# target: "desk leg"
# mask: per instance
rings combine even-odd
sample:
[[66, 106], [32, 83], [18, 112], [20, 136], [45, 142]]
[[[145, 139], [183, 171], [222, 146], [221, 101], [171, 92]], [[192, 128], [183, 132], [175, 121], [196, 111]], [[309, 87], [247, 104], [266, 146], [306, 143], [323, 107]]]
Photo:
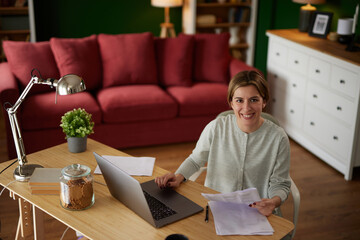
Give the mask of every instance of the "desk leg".
[[19, 206], [19, 220], [17, 229], [16, 238], [14, 239], [26, 239], [32, 236], [33, 235], [33, 231], [32, 226], [33, 224], [31, 212], [32, 211], [31, 204], [24, 200], [20, 198], [18, 198]]
[[34, 240], [41, 240], [45, 239], [44, 226], [44, 213], [39, 209], [35, 206], [33, 204], [32, 208], [33, 214], [33, 224], [34, 230], [33, 228], [34, 234]]

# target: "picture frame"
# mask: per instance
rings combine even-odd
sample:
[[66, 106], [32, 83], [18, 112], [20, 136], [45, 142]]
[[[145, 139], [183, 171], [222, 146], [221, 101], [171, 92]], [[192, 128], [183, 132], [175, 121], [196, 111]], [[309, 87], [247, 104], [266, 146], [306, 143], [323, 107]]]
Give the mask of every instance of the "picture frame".
[[315, 11], [312, 17], [308, 34], [311, 36], [322, 38], [326, 38], [330, 30], [331, 23], [332, 21], [333, 13], [331, 12]]

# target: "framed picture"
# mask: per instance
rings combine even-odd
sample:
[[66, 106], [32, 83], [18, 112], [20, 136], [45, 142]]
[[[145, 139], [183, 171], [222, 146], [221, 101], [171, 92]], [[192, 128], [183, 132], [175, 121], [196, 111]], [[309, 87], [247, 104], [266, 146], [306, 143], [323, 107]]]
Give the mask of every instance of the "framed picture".
[[312, 17], [312, 19], [310, 23], [309, 34], [311, 36], [323, 38], [326, 38], [328, 33], [329, 33], [330, 28], [333, 14], [332, 12], [325, 12], [315, 11]]

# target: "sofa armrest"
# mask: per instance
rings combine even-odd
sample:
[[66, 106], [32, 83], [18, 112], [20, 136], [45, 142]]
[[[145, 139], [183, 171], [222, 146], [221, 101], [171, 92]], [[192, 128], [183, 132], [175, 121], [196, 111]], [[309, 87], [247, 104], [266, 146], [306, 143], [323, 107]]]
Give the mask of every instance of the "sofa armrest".
[[[7, 62], [5, 62], [0, 64], [0, 102], [2, 110], [3, 118], [5, 123], [7, 140], [7, 146], [8, 158], [11, 159], [16, 157], [16, 154], [10, 126], [9, 121], [8, 115], [5, 109], [11, 107], [12, 103], [13, 105], [19, 97], [19, 87], [16, 79], [14, 75], [13, 75]], [[9, 104], [4, 104], [8, 102]]]
[[260, 70], [256, 69], [256, 68], [246, 64], [246, 63], [242, 61], [235, 58], [232, 58], [230, 62], [230, 78], [233, 78], [238, 72], [245, 71], [254, 70], [260, 72], [262, 74]]
[[13, 75], [7, 62], [5, 62], [0, 64], [0, 101], [3, 108], [4, 106], [2, 105], [6, 102], [10, 102], [8, 103], [14, 104], [20, 95], [19, 94], [19, 89], [17, 81], [14, 75]]

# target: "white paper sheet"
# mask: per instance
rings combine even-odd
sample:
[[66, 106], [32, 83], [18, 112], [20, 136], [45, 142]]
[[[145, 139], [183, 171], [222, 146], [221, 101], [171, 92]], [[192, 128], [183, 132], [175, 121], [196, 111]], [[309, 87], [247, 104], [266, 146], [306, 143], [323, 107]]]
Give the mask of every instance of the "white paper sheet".
[[[155, 158], [151, 157], [131, 157], [115, 156], [103, 155], [103, 157], [130, 175], [137, 176], [152, 176], [155, 160]], [[96, 174], [102, 174], [100, 169], [98, 165], [93, 173]]]
[[202, 193], [203, 196], [207, 199], [211, 201], [219, 201], [236, 203], [240, 203], [249, 204], [261, 200], [258, 192], [256, 188], [251, 188], [243, 190], [232, 192], [231, 193], [215, 194], [208, 194]]
[[209, 205], [214, 217], [216, 233], [219, 235], [272, 235], [274, 231], [266, 217], [259, 213], [257, 209], [247, 206], [251, 203], [261, 200], [258, 193], [257, 189], [251, 188], [245, 190], [222, 194], [206, 194], [202, 193], [203, 196], [209, 200]]

